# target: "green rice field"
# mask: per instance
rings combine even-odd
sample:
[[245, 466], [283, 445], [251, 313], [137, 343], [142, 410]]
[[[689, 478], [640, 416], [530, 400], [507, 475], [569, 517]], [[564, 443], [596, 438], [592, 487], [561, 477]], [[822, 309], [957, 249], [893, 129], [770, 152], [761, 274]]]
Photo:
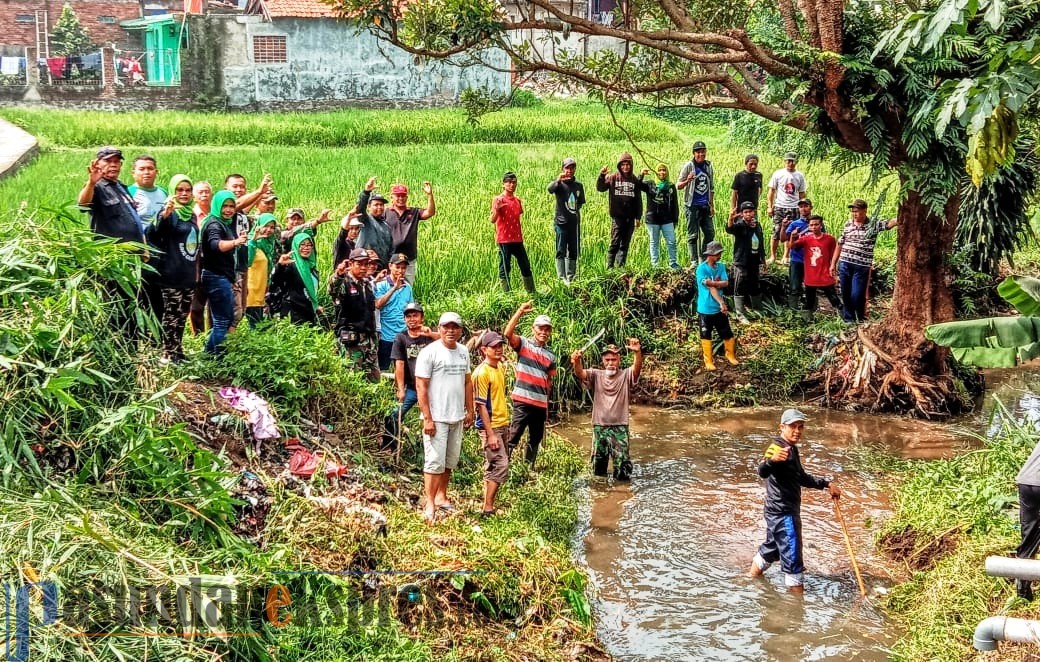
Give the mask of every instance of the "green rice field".
[[[437, 216], [423, 223], [420, 233], [418, 297], [425, 302], [478, 310], [498, 291], [497, 250], [489, 217], [490, 200], [501, 190], [501, 174], [510, 169], [519, 175], [518, 194], [524, 202], [524, 235], [540, 289], [555, 287], [553, 199], [546, 191], [564, 157], [573, 156], [579, 163], [578, 178], [585, 183], [588, 202], [583, 213], [583, 241], [579, 275], [603, 273], [610, 222], [606, 209], [606, 194], [595, 192], [595, 179], [604, 164], [614, 169], [619, 152], [633, 151], [637, 169], [667, 163], [675, 179], [694, 139], [706, 140], [716, 172], [717, 232], [727, 246], [723, 230], [733, 174], [742, 169], [744, 154], [752, 148], [730, 142], [724, 125], [674, 125], [635, 112], [618, 116], [635, 137], [641, 154], [625, 141], [607, 112], [595, 106], [574, 104], [509, 110], [487, 116], [476, 129], [467, 123], [461, 111], [344, 111], [312, 115], [226, 115], [167, 112], [111, 114], [5, 109], [0, 114], [40, 137], [44, 149], [39, 157], [16, 176], [0, 183], [0, 210], [52, 208], [71, 204], [82, 185], [95, 146], [112, 143], [123, 148], [127, 159], [122, 179], [130, 183], [130, 158], [139, 153], [150, 153], [158, 159], [161, 185], [175, 173], [186, 173], [195, 181], [206, 179], [219, 187], [229, 172], [243, 173], [252, 186], [266, 173], [273, 175], [280, 211], [301, 206], [311, 218], [327, 206], [338, 218], [350, 211], [367, 177], [378, 176], [379, 190], [386, 192], [392, 183], [405, 182], [412, 190], [411, 204], [425, 205], [420, 183], [432, 181], [437, 205]], [[865, 178], [860, 172], [836, 178], [826, 164], [803, 164], [811, 197], [833, 230], [841, 227], [849, 200], [857, 197], [872, 198], [861, 186]], [[650, 269], [647, 233], [637, 228], [629, 256], [631, 269]], [[321, 228], [319, 242], [322, 269], [328, 270], [335, 222]], [[761, 169], [766, 177], [781, 164], [780, 155], [761, 153]], [[680, 263], [687, 264], [684, 230], [679, 230]]]

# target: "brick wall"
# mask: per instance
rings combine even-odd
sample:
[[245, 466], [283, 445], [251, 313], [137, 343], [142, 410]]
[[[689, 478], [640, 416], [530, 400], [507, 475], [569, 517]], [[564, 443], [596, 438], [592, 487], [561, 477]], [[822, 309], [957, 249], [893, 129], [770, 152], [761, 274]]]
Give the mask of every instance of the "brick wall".
[[[117, 47], [126, 48], [129, 44], [127, 32], [117, 24], [121, 21], [141, 17], [140, 3], [136, 0], [72, 0], [71, 5], [83, 26], [95, 43], [108, 46], [114, 43]], [[17, 20], [19, 16], [34, 16], [36, 10], [48, 10], [48, 33], [60, 16], [65, 2], [61, 0], [0, 0], [0, 42], [10, 45], [27, 46], [36, 46], [35, 22], [23, 23]], [[114, 17], [115, 23], [101, 23], [98, 17]]]

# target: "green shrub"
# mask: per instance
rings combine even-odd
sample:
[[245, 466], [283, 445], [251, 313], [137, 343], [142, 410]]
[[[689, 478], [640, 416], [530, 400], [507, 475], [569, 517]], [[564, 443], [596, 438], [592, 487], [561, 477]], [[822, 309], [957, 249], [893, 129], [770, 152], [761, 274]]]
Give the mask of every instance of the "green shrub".
[[513, 108], [530, 108], [543, 106], [545, 102], [529, 90], [523, 89], [516, 89], [513, 92], [508, 105]]
[[204, 379], [246, 388], [256, 392], [266, 399], [284, 416], [304, 415], [315, 421], [331, 421], [338, 425], [347, 423], [373, 433], [391, 404], [388, 383], [370, 383], [340, 356], [338, 344], [331, 333], [311, 325], [295, 325], [285, 318], [263, 322], [253, 330], [243, 326], [227, 337], [224, 355], [218, 359], [203, 357], [186, 368]]

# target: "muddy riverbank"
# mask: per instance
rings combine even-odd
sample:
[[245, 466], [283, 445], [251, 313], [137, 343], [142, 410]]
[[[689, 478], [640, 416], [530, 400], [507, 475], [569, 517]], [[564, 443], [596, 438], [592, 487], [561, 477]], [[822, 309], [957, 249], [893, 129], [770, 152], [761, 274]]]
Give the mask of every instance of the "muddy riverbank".
[[[803, 600], [787, 594], [778, 568], [770, 569], [764, 581], [747, 578], [748, 564], [763, 536], [762, 509], [763, 488], [755, 468], [776, 427], [781, 407], [693, 412], [634, 407], [632, 414], [632, 452], [636, 470], [630, 485], [594, 479], [575, 552], [590, 571], [598, 633], [610, 652], [621, 660], [689, 659], [692, 650], [698, 659], [727, 660], [751, 659], [882, 660], [899, 632], [872, 599], [860, 600], [839, 524], [825, 492], [805, 491], [803, 505], [806, 592]], [[805, 408], [810, 417], [802, 447], [802, 462], [810, 473], [835, 476], [845, 495], [841, 505], [870, 597], [890, 586], [895, 577], [873, 545], [875, 525], [890, 513], [887, 480], [872, 467], [870, 457], [878, 451], [904, 458], [929, 459], [946, 457], [978, 443], [961, 432], [972, 427]], [[591, 443], [587, 417], [575, 417], [555, 430], [587, 451]]]

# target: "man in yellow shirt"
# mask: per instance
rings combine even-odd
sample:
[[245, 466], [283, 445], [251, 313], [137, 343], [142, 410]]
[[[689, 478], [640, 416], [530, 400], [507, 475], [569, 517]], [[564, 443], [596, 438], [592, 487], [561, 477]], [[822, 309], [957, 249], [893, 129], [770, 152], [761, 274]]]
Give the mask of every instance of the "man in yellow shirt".
[[484, 503], [481, 516], [486, 517], [496, 514], [495, 500], [499, 486], [507, 480], [509, 469], [509, 454], [506, 445], [510, 420], [510, 414], [505, 388], [505, 371], [502, 363], [505, 341], [500, 334], [487, 330], [479, 342], [485, 360], [473, 371], [472, 378], [477, 418], [476, 425], [485, 457]]

